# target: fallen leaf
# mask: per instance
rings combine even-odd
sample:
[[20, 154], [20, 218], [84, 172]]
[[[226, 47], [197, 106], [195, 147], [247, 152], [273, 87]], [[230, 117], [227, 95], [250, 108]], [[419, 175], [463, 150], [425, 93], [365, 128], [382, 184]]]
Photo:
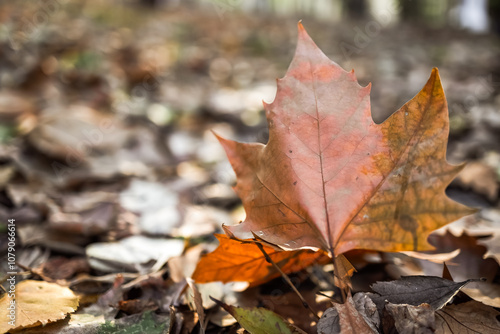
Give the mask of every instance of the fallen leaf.
[[[231, 239], [225, 235], [215, 234], [220, 243], [217, 249], [201, 258], [192, 277], [198, 283], [205, 283], [215, 281], [220, 281], [225, 283], [235, 281], [240, 281], [249, 282], [251, 287], [267, 282], [281, 275], [271, 264], [267, 262], [263, 254], [255, 244], [251, 243], [243, 243], [239, 241]], [[329, 257], [324, 252], [313, 252], [309, 250], [289, 251], [280, 251], [264, 245], [264, 249], [270, 257], [281, 269], [286, 274], [299, 271], [313, 264], [318, 263], [323, 264], [329, 261]]]
[[191, 277], [196, 268], [198, 262], [203, 254], [214, 249], [213, 245], [201, 244], [189, 248], [185, 250], [181, 256], [171, 258], [168, 262], [169, 275], [171, 279], [175, 282], [179, 282], [183, 280], [187, 277]]
[[394, 304], [407, 304], [417, 306], [425, 303], [430, 305], [434, 310], [438, 310], [447, 304], [470, 280], [456, 283], [439, 277], [431, 276], [405, 276], [398, 280], [387, 282], [378, 282], [372, 285], [372, 289], [380, 295], [380, 297], [372, 297], [372, 299], [378, 306], [383, 304], [387, 301]]
[[371, 115], [369, 98], [370, 86], [360, 87], [353, 72], [347, 72], [326, 57], [310, 38], [299, 22], [298, 46], [285, 78], [278, 80], [278, 91], [273, 103], [264, 105], [269, 126], [269, 140], [267, 145], [256, 143], [239, 143], [219, 137], [238, 179], [235, 189], [242, 201], [247, 215], [243, 223], [227, 228], [239, 239], [250, 239], [254, 233], [266, 241], [286, 249], [320, 248], [336, 256], [353, 249], [371, 249], [383, 251], [420, 251], [432, 249], [426, 238], [431, 231], [474, 211], [445, 197], [445, 188], [463, 167], [448, 164], [445, 157], [449, 122], [446, 102], [437, 69], [433, 69], [428, 82], [417, 95], [381, 124], [374, 123]]
[[429, 334], [434, 333], [435, 325], [435, 310], [428, 304], [422, 304], [418, 306], [403, 304], [398, 304], [386, 303], [385, 308], [394, 321], [394, 325], [398, 333], [403, 334], [410, 333]]
[[[498, 269], [498, 265], [493, 259], [483, 259], [485, 248], [478, 245], [477, 239], [464, 234], [459, 237], [455, 237], [451, 233], [447, 233], [441, 236], [433, 233], [429, 238], [429, 242], [437, 248], [429, 253], [447, 254], [451, 255], [458, 250], [460, 250], [456, 257], [449, 259], [442, 258], [445, 260], [452, 277], [457, 281], [460, 281], [472, 278], [476, 279], [484, 277], [492, 281]], [[416, 257], [412, 256], [413, 260], [418, 264], [426, 275], [437, 276], [442, 274], [443, 264], [424, 257]], [[414, 275], [418, 273], [401, 271], [401, 276]], [[401, 253], [397, 253], [396, 256], [400, 256]]]
[[[317, 333], [316, 325], [318, 320], [315, 315], [305, 309], [301, 300], [294, 291], [281, 280], [276, 280], [263, 286], [259, 286], [247, 289], [232, 296], [225, 295], [223, 298], [227, 303], [236, 304], [240, 307], [246, 308], [259, 307], [263, 307], [274, 312], [301, 329], [309, 333]], [[311, 272], [303, 271], [290, 276], [291, 280], [311, 308], [316, 311], [325, 310], [332, 305], [330, 298], [316, 294], [317, 289], [310, 286]]]
[[24, 94], [20, 94], [19, 92], [4, 89], [0, 94], [0, 119], [2, 123], [7, 122], [11, 122], [20, 116], [27, 113], [31, 113], [35, 110], [35, 106], [29, 97]]
[[304, 331], [285, 321], [282, 317], [271, 311], [261, 307], [251, 308], [241, 308], [228, 305], [214, 299], [215, 302], [233, 316], [244, 329], [252, 334], [305, 334]]
[[364, 317], [366, 322], [374, 329], [378, 328], [380, 325], [380, 316], [378, 312], [377, 308], [370, 297], [365, 293], [356, 293], [353, 297], [353, 301], [358, 312]]
[[4, 188], [8, 185], [10, 180], [14, 177], [16, 170], [15, 166], [9, 164], [0, 167], [0, 187]]
[[[57, 284], [31, 280], [26, 280], [19, 283], [15, 286], [15, 302], [6, 292], [0, 299], [0, 317], [4, 320], [0, 322], [0, 332], [4, 333], [10, 330], [38, 326], [66, 318], [67, 314], [76, 311], [79, 303], [79, 299], [69, 288], [63, 287]], [[14, 318], [10, 317], [12, 313], [14, 309]], [[9, 323], [13, 319], [15, 324]]]
[[194, 303], [195, 309], [198, 315], [199, 322], [202, 329], [203, 334], [205, 330], [205, 316], [202, 297], [199, 290], [194, 282], [192, 278], [187, 278], [186, 280], [189, 286], [192, 291], [192, 299]]
[[473, 301], [468, 302], [456, 305], [450, 305], [436, 312], [436, 333], [472, 334], [473, 333], [492, 334], [500, 332], [500, 322], [498, 319], [500, 316], [500, 312], [479, 302]]
[[174, 228], [178, 226], [181, 222], [181, 217], [178, 206], [180, 205], [179, 195], [173, 188], [157, 182], [151, 182], [137, 179], [133, 179], [128, 188], [120, 194], [120, 204], [126, 209], [141, 215], [139, 222], [142, 232], [154, 235], [163, 234], [170, 234]]
[[487, 237], [478, 239], [477, 243], [486, 247], [488, 251], [484, 255], [484, 259], [491, 257], [500, 263], [500, 211], [495, 208], [481, 210], [478, 214], [468, 216], [458, 220], [434, 232], [432, 236], [436, 235], [445, 236], [447, 231], [456, 237], [460, 237], [464, 235], [464, 233], [472, 237]]
[[[491, 306], [500, 307], [500, 285], [495, 283], [495, 278], [499, 271], [498, 263], [494, 259], [485, 258], [485, 248], [481, 245], [481, 239], [477, 239], [470, 236], [465, 233], [457, 238], [450, 233], [446, 233], [444, 236], [432, 235], [428, 240], [440, 251], [446, 252], [460, 247], [461, 251], [459, 255], [447, 263], [448, 268], [452, 276], [455, 281], [460, 281], [468, 279], [482, 279], [482, 281], [476, 280], [460, 290], [475, 300], [479, 301]], [[425, 274], [433, 276], [436, 271], [441, 270], [441, 266], [438, 266], [421, 262]]]
[[160, 308], [165, 311], [170, 310], [171, 307], [180, 305], [179, 301], [182, 295], [186, 288], [187, 284], [186, 280], [174, 284], [168, 287], [168, 289], [164, 290], [159, 295], [159, 299], [161, 297]]
[[319, 321], [317, 326], [318, 330], [318, 334], [339, 333], [341, 332], [340, 325], [340, 321], [338, 311], [333, 307], [326, 309]]
[[488, 165], [484, 162], [474, 161], [467, 164], [467, 165], [460, 173], [457, 178], [457, 181], [467, 188], [470, 188], [477, 193], [484, 195], [487, 199], [493, 203], [497, 200], [500, 187], [497, 174], [494, 168]]
[[500, 221], [500, 210], [495, 208], [491, 208], [487, 209], [483, 209], [476, 214], [467, 216], [457, 220], [433, 232], [432, 235], [445, 235], [447, 231], [456, 237], [459, 237], [465, 233], [470, 236], [486, 236], [495, 234], [499, 227], [497, 222]]
[[113, 227], [116, 221], [118, 206], [115, 194], [108, 192], [96, 191], [94, 192], [82, 192], [77, 194], [67, 193], [61, 194], [58, 201], [63, 202], [61, 206], [53, 204], [49, 206], [49, 219], [50, 227], [59, 231], [71, 234], [78, 234], [87, 236], [92, 235], [101, 235]]
[[133, 299], [123, 300], [119, 302], [116, 306], [119, 311], [125, 314], [130, 315], [137, 314], [141, 313], [145, 311], [155, 310], [159, 307], [153, 301], [143, 297], [139, 299]]
[[67, 318], [57, 322], [48, 324], [42, 327], [38, 327], [26, 329], [23, 329], [23, 334], [99, 334], [98, 330], [105, 322], [104, 315], [96, 316], [88, 314], [72, 314]]
[[72, 277], [77, 273], [87, 272], [87, 274], [90, 270], [87, 260], [84, 258], [75, 258], [69, 259], [62, 257], [55, 257], [50, 260], [44, 263], [37, 269], [43, 277], [49, 278], [54, 280], [61, 279], [68, 279]]
[[484, 255], [484, 258], [491, 258], [495, 259], [500, 265], [500, 228], [498, 228], [494, 235], [485, 239], [480, 240], [479, 239], [478, 244], [484, 245], [487, 249], [487, 251]]
[[177, 239], [153, 238], [140, 235], [136, 235], [121, 240], [117, 242], [98, 243], [90, 244], [86, 249], [86, 253], [89, 263], [92, 268], [107, 272], [126, 271], [130, 271], [134, 272], [144, 270], [141, 266], [151, 261], [166, 263], [169, 258], [181, 255], [184, 248], [184, 241]]
[[84, 313], [89, 315], [102, 316], [107, 320], [113, 319], [119, 311], [116, 306], [123, 300], [124, 296], [124, 291], [123, 287], [124, 279], [123, 275], [119, 274], [114, 277], [114, 281], [112, 287], [100, 296], [97, 302], [83, 309]]
[[474, 282], [467, 286], [467, 288], [463, 288], [462, 291], [471, 298], [486, 305], [492, 306], [500, 309], [500, 285], [492, 282], [485, 282], [481, 281], [479, 282]]
[[199, 237], [205, 235], [210, 235], [220, 228], [220, 221], [231, 221], [231, 218], [227, 211], [210, 206], [206, 206], [190, 205], [185, 208], [183, 223], [178, 228], [174, 229], [172, 234], [176, 236], [181, 236], [185, 238], [190, 238]]
[[364, 334], [373, 333], [378, 333], [378, 331], [374, 325], [367, 323], [367, 319], [357, 310], [352, 298], [349, 296], [344, 304], [334, 304], [334, 306], [326, 310], [318, 323], [318, 334], [331, 334], [338, 333], [347, 334], [366, 333]]
[[125, 139], [125, 134], [121, 127], [118, 127], [118, 121], [107, 114], [98, 111], [84, 105], [70, 105], [72, 106], [61, 108], [52, 108], [41, 111], [40, 118], [33, 129], [27, 135], [27, 139], [33, 146], [46, 155], [63, 159], [72, 167], [83, 163], [87, 158], [92, 150], [100, 149], [98, 150], [116, 149]]
[[416, 252], [408, 251], [400, 252], [400, 253], [416, 259], [425, 260], [432, 262], [441, 264], [452, 259], [456, 257], [460, 254], [460, 249], [456, 249], [456, 250], [446, 253], [430, 253]]
[[[452, 259], [446, 259], [446, 266], [453, 280], [458, 282], [470, 279], [477, 279], [460, 290], [470, 297], [485, 304], [496, 307], [500, 307], [500, 285], [494, 283], [495, 277], [499, 269], [498, 264], [492, 259], [483, 259], [484, 251], [484, 247], [478, 245], [478, 240], [465, 234], [456, 237], [447, 231], [444, 235], [432, 234], [429, 238], [430, 243], [436, 247], [435, 252], [446, 254], [445, 252], [460, 249], [460, 253]], [[435, 263], [428, 259], [420, 259], [407, 257], [400, 253], [386, 254], [386, 258], [392, 259], [393, 264], [388, 265], [387, 269], [393, 277], [420, 275], [438, 276], [443, 274], [443, 263]]]

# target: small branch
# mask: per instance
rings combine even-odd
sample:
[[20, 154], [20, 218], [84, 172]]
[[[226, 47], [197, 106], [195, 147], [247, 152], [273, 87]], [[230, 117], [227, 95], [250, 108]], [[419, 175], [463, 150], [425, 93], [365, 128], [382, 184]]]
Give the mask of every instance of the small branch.
[[292, 289], [295, 292], [302, 302], [303, 306], [309, 310], [318, 321], [320, 319], [316, 313], [307, 302], [293, 284], [290, 279], [279, 267], [269, 256], [264, 249], [261, 243], [257, 242], [255, 242], [255, 243], [264, 255], [267, 262], [273, 265], [276, 270], [280, 273], [283, 278], [289, 285]]
[[[24, 271], [22, 272], [17, 272], [10, 274], [5, 275], [5, 276], [0, 279], [0, 284], [2, 284], [7, 281], [8, 278], [12, 276], [22, 276], [32, 274], [32, 272], [30, 271]], [[21, 269], [23, 269], [22, 267]]]

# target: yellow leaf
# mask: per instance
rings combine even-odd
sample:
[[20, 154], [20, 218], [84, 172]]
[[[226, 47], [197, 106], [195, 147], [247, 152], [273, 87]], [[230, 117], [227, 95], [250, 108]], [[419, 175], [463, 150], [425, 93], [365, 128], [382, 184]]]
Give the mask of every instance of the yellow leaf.
[[63, 287], [57, 284], [31, 280], [26, 280], [15, 285], [15, 290], [9, 291], [0, 298], [0, 328], [0, 332], [3, 333], [13, 329], [18, 329], [42, 325], [65, 318], [68, 313], [74, 312], [77, 308], [79, 303], [79, 299], [69, 288]]

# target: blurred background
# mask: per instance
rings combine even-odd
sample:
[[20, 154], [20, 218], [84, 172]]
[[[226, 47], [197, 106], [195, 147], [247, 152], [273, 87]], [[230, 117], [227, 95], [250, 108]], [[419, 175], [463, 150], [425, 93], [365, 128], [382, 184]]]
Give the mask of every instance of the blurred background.
[[2, 2], [0, 16], [0, 214], [2, 222], [15, 217], [23, 246], [32, 247], [25, 260], [42, 262], [48, 260], [47, 250], [68, 255], [82, 255], [91, 242], [117, 240], [133, 234], [166, 235], [194, 240], [209, 237], [223, 224], [233, 224], [243, 219], [244, 213], [231, 187], [235, 180], [224, 153], [211, 131], [235, 140], [266, 142], [268, 133], [261, 100], [272, 102], [276, 89], [275, 79], [284, 76], [296, 45], [297, 23], [300, 19], [310, 35], [327, 56], [347, 70], [354, 69], [362, 86], [372, 82], [372, 108], [375, 121], [381, 122], [422, 89], [433, 67], [439, 68], [450, 110], [451, 130], [448, 156], [451, 162], [472, 161], [450, 188], [450, 195], [470, 205], [488, 208], [498, 208], [500, 164], [500, 24], [500, 1], [446, 0], [439, 1], [343, 0], [202, 0], [198, 1], [162, 0], [80, 1], [47, 0]]

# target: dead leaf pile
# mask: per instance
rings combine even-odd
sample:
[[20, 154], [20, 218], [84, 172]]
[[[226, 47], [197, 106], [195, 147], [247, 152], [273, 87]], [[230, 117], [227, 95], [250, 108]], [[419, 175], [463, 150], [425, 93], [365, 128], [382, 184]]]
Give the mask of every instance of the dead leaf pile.
[[[414, 31], [412, 47], [402, 42], [400, 30], [388, 28], [377, 39], [385, 52], [370, 47], [352, 57], [360, 82], [374, 79], [373, 104], [383, 112], [370, 110], [370, 85], [361, 87], [353, 72], [346, 72], [322, 53], [300, 25], [297, 50], [286, 75], [275, 84], [275, 77], [284, 72], [295, 32], [287, 19], [245, 15], [237, 11], [226, 12], [223, 20], [213, 11], [175, 1], [164, 1], [164, 7], [143, 8], [144, 0], [120, 4], [91, 0], [83, 2], [39, 2], [1, 3], [0, 70], [0, 234], [8, 235], [7, 220], [16, 219], [15, 272], [15, 300], [3, 291], [0, 297], [0, 333], [208, 333], [354, 333], [497, 332], [500, 302], [499, 259], [499, 186], [498, 121], [493, 111], [500, 89], [488, 82], [489, 95], [473, 106], [482, 112], [457, 115], [456, 103], [475, 90], [479, 79], [471, 76], [488, 74], [500, 52], [491, 38], [467, 38], [445, 48], [446, 57], [434, 53], [448, 43], [448, 35], [423, 39]], [[343, 66], [351, 63], [336, 55], [335, 42], [351, 38], [349, 29], [311, 22], [311, 30]], [[1, 238], [0, 284], [8, 293], [12, 269], [7, 267], [9, 248], [7, 238]], [[424, 85], [419, 93], [384, 122], [375, 121], [413, 94]], [[6, 322], [11, 302], [16, 302], [16, 324]], [[444, 83], [435, 68], [424, 86], [430, 68], [439, 64]], [[453, 161], [475, 160], [466, 167], [446, 162]], [[448, 126], [448, 109], [442, 85], [447, 89], [451, 122]], [[453, 51], [464, 44], [475, 53]], [[221, 137], [256, 142], [244, 145]], [[416, 44], [427, 52], [413, 52]], [[470, 207], [482, 208], [474, 216]], [[473, 61], [479, 52], [482, 61]]]

